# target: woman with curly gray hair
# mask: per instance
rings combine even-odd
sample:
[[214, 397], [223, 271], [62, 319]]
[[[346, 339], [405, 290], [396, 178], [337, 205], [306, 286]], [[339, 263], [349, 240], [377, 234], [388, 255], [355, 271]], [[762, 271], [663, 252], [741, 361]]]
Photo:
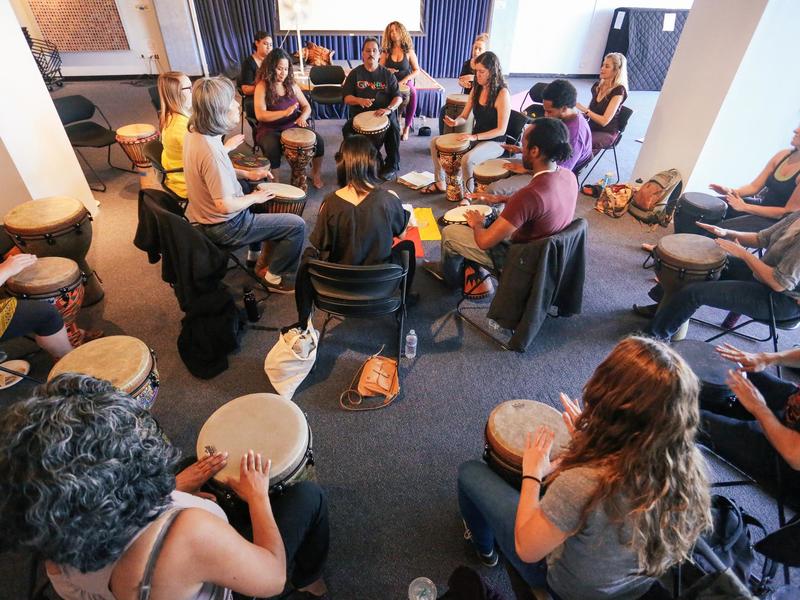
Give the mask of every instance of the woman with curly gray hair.
[[291, 582], [305, 598], [324, 597], [325, 589], [321, 574], [328, 547], [327, 506], [321, 488], [310, 482], [301, 482], [273, 499], [267, 495], [270, 461], [251, 451], [241, 458], [240, 479], [227, 482], [248, 505], [252, 527], [252, 544], [230, 527], [223, 511], [199, 492], [200, 487], [224, 466], [228, 456], [218, 454], [201, 460], [174, 476], [179, 451], [171, 446], [151, 415], [128, 396], [107, 383], [83, 375], [65, 374], [38, 388], [30, 399], [18, 402], [0, 414], [0, 527], [3, 547], [31, 549], [46, 560], [46, 571], [57, 593], [66, 600], [101, 600], [168, 599], [217, 600], [229, 598], [231, 590], [250, 596], [269, 597], [283, 592], [289, 570]]

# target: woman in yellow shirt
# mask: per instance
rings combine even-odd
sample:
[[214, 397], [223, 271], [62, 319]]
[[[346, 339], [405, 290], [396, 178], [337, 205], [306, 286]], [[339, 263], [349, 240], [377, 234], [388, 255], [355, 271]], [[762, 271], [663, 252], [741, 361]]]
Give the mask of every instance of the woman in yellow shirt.
[[[191, 83], [188, 77], [182, 72], [172, 71], [161, 74], [158, 79], [158, 87], [160, 103], [159, 123], [163, 148], [161, 160], [165, 170], [182, 169], [183, 165], [183, 140], [187, 131], [189, 115], [191, 110]], [[175, 193], [182, 198], [188, 198], [184, 174], [181, 170], [181, 172], [167, 174], [165, 184]]]

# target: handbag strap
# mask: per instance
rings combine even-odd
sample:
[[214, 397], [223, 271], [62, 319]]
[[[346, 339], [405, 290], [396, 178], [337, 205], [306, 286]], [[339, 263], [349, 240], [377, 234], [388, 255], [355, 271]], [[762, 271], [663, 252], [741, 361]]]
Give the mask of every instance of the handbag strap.
[[183, 509], [181, 508], [175, 508], [169, 512], [151, 550], [142, 579], [139, 590], [139, 600], [149, 600], [151, 592], [152, 583], [152, 578], [156, 562], [161, 551], [167, 534], [175, 519]]

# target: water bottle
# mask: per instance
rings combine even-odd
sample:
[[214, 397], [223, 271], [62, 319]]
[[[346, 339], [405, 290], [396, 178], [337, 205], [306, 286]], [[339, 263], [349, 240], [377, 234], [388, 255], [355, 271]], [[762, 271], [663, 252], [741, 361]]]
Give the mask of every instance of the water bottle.
[[417, 343], [418, 339], [416, 334], [413, 329], [409, 331], [406, 337], [405, 348], [405, 356], [410, 359], [415, 358], [417, 351]]
[[254, 292], [248, 287], [243, 287], [244, 297], [244, 304], [247, 317], [249, 322], [256, 322], [260, 319], [257, 302]]
[[414, 579], [409, 586], [408, 595], [409, 600], [436, 600], [437, 596], [437, 588], [433, 581], [425, 577], [419, 577]]
[[601, 180], [600, 185], [601, 183], [601, 190], [605, 189], [610, 182], [611, 178], [614, 174], [611, 172], [607, 172]]

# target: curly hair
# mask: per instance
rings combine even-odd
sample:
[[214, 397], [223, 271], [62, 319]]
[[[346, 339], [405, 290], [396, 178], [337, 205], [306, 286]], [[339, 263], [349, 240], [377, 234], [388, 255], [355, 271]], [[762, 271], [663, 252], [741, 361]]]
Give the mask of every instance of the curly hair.
[[142, 408], [129, 396], [113, 388], [110, 383], [68, 372], [37, 388], [30, 399], [17, 402], [0, 415], [0, 526], [2, 543], [10, 548], [27, 547], [49, 560], [87, 572], [98, 570], [118, 558], [134, 535], [159, 515], [170, 502], [169, 496], [175, 486], [174, 470], [180, 453], [171, 446], [148, 411]]
[[283, 82], [284, 91], [287, 98], [295, 98], [294, 87], [295, 81], [291, 58], [287, 52], [279, 47], [271, 51], [262, 62], [256, 74], [256, 84], [265, 81], [265, 101], [267, 107], [274, 106], [280, 97], [277, 93], [276, 84], [276, 72], [279, 61], [284, 59], [287, 61], [288, 71], [286, 77]]
[[[642, 337], [630, 337], [620, 342], [597, 368], [583, 390], [584, 409], [576, 423], [573, 438], [552, 478], [565, 470], [585, 466], [601, 470], [603, 475], [582, 513], [581, 528], [595, 507], [603, 506], [610, 518], [619, 524], [629, 523], [632, 533], [630, 545], [637, 555], [642, 573], [658, 577], [674, 564], [688, 557], [697, 537], [711, 525], [709, 487], [702, 458], [695, 444], [695, 437], [699, 421], [699, 382], [692, 370], [678, 354], [662, 342]], [[626, 503], [624, 510], [620, 506], [620, 499]]]
[[391, 37], [391, 32], [392, 26], [396, 28], [400, 34], [398, 43], [404, 54], [407, 54], [414, 49], [413, 41], [409, 33], [403, 24], [398, 21], [393, 21], [386, 26], [381, 39], [381, 51], [384, 52], [391, 53], [392, 48], [394, 43]]
[[[501, 68], [499, 60], [495, 53], [488, 51], [481, 54], [475, 59], [475, 63], [483, 66], [489, 71], [488, 92], [487, 106], [493, 106], [499, 93], [502, 89], [507, 87]], [[473, 104], [478, 103], [483, 87], [477, 83], [477, 78], [473, 86], [472, 94]]]

